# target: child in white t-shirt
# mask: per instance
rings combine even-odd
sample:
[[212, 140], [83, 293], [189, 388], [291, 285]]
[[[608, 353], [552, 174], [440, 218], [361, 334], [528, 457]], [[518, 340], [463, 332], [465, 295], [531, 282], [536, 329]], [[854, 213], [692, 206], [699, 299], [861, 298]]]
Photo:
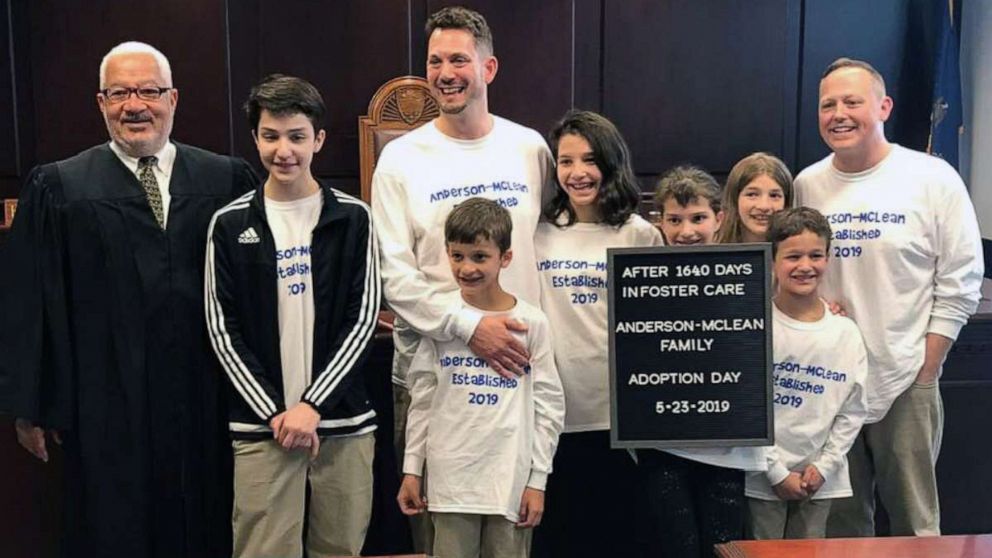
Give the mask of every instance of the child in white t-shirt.
[[[534, 552], [543, 556], [608, 555], [618, 549], [617, 541], [632, 541], [638, 510], [630, 503], [636, 500], [636, 466], [625, 451], [610, 449], [610, 408], [608, 334], [607, 248], [662, 245], [660, 232], [637, 214], [640, 196], [627, 145], [612, 122], [594, 112], [571, 110], [550, 131], [548, 141], [556, 160], [558, 185], [553, 199], [546, 206], [535, 236], [538, 281], [541, 287], [541, 307], [550, 320], [556, 363], [565, 392], [566, 408], [564, 431], [555, 458], [555, 473], [548, 486], [549, 506], [543, 528], [535, 533]], [[590, 514], [589, 509], [612, 510], [609, 514]], [[595, 483], [588, 480], [591, 469], [597, 472]]]
[[[493, 200], [472, 197], [456, 206], [445, 220], [445, 236], [448, 259], [461, 295], [461, 304], [485, 315], [508, 316], [526, 325], [526, 332], [515, 333], [531, 355], [529, 369], [524, 375], [510, 379], [498, 375], [460, 339], [436, 340], [423, 338], [406, 377], [411, 399], [408, 415], [403, 481], [397, 499], [404, 514], [413, 515], [429, 510], [435, 527], [434, 554], [447, 558], [472, 557], [527, 557], [533, 528], [540, 523], [544, 508], [544, 492], [564, 417], [564, 396], [554, 361], [547, 319], [542, 312], [501, 289], [498, 275], [512, 260], [510, 245], [512, 222], [508, 211]], [[422, 493], [422, 475], [426, 464], [431, 476], [425, 500]]]
[[858, 434], [867, 415], [865, 384], [867, 372], [866, 350], [859, 330], [852, 320], [831, 313], [818, 294], [818, 287], [827, 269], [831, 230], [826, 218], [814, 209], [802, 207], [781, 211], [772, 217], [769, 234], [774, 256], [774, 272], [778, 287], [773, 309], [775, 446], [768, 451], [768, 472], [749, 474], [746, 481], [753, 535], [758, 539], [801, 538], [824, 538], [831, 499], [852, 496], [846, 456]]
[[[646, 497], [651, 545], [660, 555], [676, 558], [696, 558], [712, 555], [713, 544], [744, 538], [744, 510], [746, 499], [744, 493], [745, 471], [762, 471], [766, 468], [765, 451], [762, 447], [718, 447], [654, 450], [636, 450]], [[655, 204], [662, 214], [662, 231], [668, 245], [698, 245], [713, 244], [724, 219], [719, 186], [713, 177], [698, 167], [678, 166], [662, 176], [656, 189]]]

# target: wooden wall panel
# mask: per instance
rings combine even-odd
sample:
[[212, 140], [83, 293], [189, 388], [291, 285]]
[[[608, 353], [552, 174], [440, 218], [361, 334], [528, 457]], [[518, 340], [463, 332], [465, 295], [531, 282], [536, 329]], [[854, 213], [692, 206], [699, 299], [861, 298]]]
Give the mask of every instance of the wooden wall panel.
[[933, 3], [914, 0], [877, 0], [870, 2], [855, 0], [806, 0], [799, 126], [797, 142], [799, 168], [803, 168], [829, 154], [819, 135], [817, 120], [818, 87], [822, 71], [836, 58], [844, 56], [866, 60], [873, 64], [886, 79], [887, 93], [894, 98], [894, 109], [885, 129], [889, 139], [919, 150], [925, 149], [929, 130], [930, 99], [932, 84], [934, 37], [931, 31]]
[[798, 63], [795, 46], [788, 42], [798, 36], [787, 31], [798, 26], [797, 0], [758, 0], [750, 2], [694, 2], [684, 0], [664, 2], [606, 2], [604, 11], [603, 72], [603, 112], [617, 123], [631, 145], [638, 174], [656, 174], [680, 162], [692, 162], [717, 173], [724, 173], [742, 157], [754, 151], [765, 150], [780, 154], [786, 152], [787, 127], [795, 110], [795, 82], [787, 79]]
[[253, 0], [231, 3], [230, 20], [232, 58], [231, 76], [233, 107], [233, 151], [258, 166], [257, 153], [251, 139], [249, 127], [241, 108], [252, 86], [265, 76], [276, 72], [302, 77], [312, 82], [321, 92], [328, 110], [325, 120], [327, 142], [315, 161], [315, 174], [340, 179], [337, 184], [357, 194], [358, 157], [357, 118], [366, 112], [368, 101], [382, 83], [410, 71], [409, 13], [406, 0], [380, 0], [356, 2], [315, 2], [308, 0]]
[[605, 0], [576, 0], [574, 4], [573, 47], [574, 51], [572, 68], [573, 98], [572, 105], [581, 109], [601, 112], [603, 104], [603, 77], [602, 73], [604, 56], [603, 49], [603, 12]]
[[[14, 64], [12, 46], [10, 41], [1, 41], [0, 46], [0, 178], [10, 178], [19, 176], [17, 161], [18, 151], [18, 139], [16, 133], [16, 117], [17, 111], [13, 68]], [[6, 37], [12, 34], [11, 21], [9, 9], [11, 0], [2, 0], [0, 4], [0, 29]], [[0, 199], [4, 196], [0, 192]]]
[[[49, 463], [43, 463], [23, 449], [16, 440], [13, 417], [0, 416], [0, 492], [3, 496], [0, 514], [5, 520], [0, 523], [0, 556], [9, 557], [53, 558], [59, 555], [61, 528], [63, 518], [62, 485], [63, 456], [60, 448], [49, 440]], [[0, 247], [4, 240], [0, 236]]]
[[496, 0], [446, 1], [428, 0], [428, 15], [446, 5], [458, 4], [476, 9], [485, 16], [493, 32], [495, 53], [500, 64], [497, 77], [489, 89], [490, 110], [494, 113], [537, 130], [543, 135], [551, 126], [573, 103], [573, 36], [572, 27], [575, 14], [572, 0], [543, 0], [539, 2], [524, 0]]
[[[463, 0], [486, 16], [493, 28], [500, 71], [490, 90], [491, 111], [544, 133], [571, 106], [601, 111], [616, 122], [633, 150], [636, 170], [646, 182], [677, 162], [692, 161], [722, 176], [738, 158], [756, 149], [777, 152], [797, 171], [826, 154], [816, 128], [816, 100], [820, 71], [840, 54], [869, 59], [884, 73], [897, 108], [887, 128], [891, 139], [919, 149], [925, 143], [932, 67], [931, 0], [752, 0], [744, 3], [679, 0]], [[95, 99], [99, 59], [117, 42], [135, 39], [155, 44], [170, 57], [180, 100], [174, 132], [175, 139], [220, 152], [235, 153], [259, 165], [241, 106], [252, 84], [273, 71], [303, 76], [318, 85], [328, 106], [328, 143], [315, 161], [315, 172], [346, 192], [358, 193], [357, 117], [365, 113], [369, 98], [383, 82], [402, 74], [424, 75], [427, 44], [422, 24], [430, 12], [461, 0], [136, 0], [130, 4], [107, 0], [0, 0], [0, 197], [13, 197], [32, 164], [57, 160], [108, 139]], [[12, 495], [0, 510], [0, 516], [24, 515], [15, 532], [0, 536], [0, 556], [51, 555], [59, 507], [42, 507], [58, 500], [57, 469], [36, 462], [14, 444], [9, 419], [0, 420], [0, 491]], [[970, 483], [978, 482], [989, 452], [974, 452], [969, 427], [988, 418], [974, 411], [977, 399], [949, 373], [946, 451], [938, 470], [945, 500], [945, 531], [988, 530], [987, 498], [966, 500]], [[370, 552], [401, 551], [406, 537], [391, 497], [377, 500], [376, 526], [370, 532]], [[948, 370], [961, 355], [952, 353]]]
[[33, 114], [33, 100], [31, 95], [28, 35], [27, 4], [14, 0], [0, 0], [0, 39], [3, 43], [0, 47], [0, 199], [17, 197], [23, 175], [32, 163], [34, 143]]
[[942, 530], [946, 534], [972, 534], [992, 532], [992, 483], [986, 482], [985, 477], [992, 461], [992, 445], [987, 443], [987, 430], [992, 418], [989, 402], [992, 398], [992, 368], [988, 365], [992, 350], [992, 315], [973, 317], [961, 331], [945, 362], [940, 384], [945, 413], [945, 422], [940, 456], [936, 469], [939, 492]]
[[225, 12], [223, 0], [144, 0], [140, 12], [111, 0], [35, 0], [30, 5], [30, 46], [37, 134], [36, 161], [51, 161], [64, 158], [109, 138], [96, 102], [99, 65], [104, 54], [115, 45], [125, 40], [140, 40], [156, 46], [170, 59], [174, 84], [180, 92], [173, 138], [216, 151], [226, 151], [228, 143]]

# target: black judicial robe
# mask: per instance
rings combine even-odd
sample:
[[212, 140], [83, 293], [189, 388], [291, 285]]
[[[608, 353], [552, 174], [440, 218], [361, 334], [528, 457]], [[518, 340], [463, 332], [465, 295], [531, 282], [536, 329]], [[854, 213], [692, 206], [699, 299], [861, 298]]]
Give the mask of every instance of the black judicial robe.
[[245, 162], [177, 143], [177, 156], [170, 183], [171, 204], [165, 232], [157, 224], [138, 180], [104, 143], [63, 161], [34, 168], [25, 186], [3, 256], [0, 301], [0, 410], [63, 432], [65, 460], [65, 505], [63, 555], [91, 558], [218, 557], [230, 555], [231, 461], [220, 373], [204, 327], [203, 276], [207, 226], [214, 211], [255, 185], [254, 174]]

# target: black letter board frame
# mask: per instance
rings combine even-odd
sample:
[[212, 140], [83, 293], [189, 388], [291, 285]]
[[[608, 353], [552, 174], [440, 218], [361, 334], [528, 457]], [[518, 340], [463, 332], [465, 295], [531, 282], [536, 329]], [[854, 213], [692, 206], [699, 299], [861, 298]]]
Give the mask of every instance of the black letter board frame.
[[[772, 313], [772, 259], [770, 243], [626, 248], [608, 248], [609, 346], [610, 360], [611, 446], [615, 448], [692, 448], [772, 445], [774, 441]], [[629, 338], [642, 337], [638, 342], [618, 342], [616, 330], [618, 320], [695, 320], [726, 317], [759, 318], [764, 320], [764, 332], [711, 332], [713, 338], [725, 338], [711, 354], [685, 352], [681, 357], [662, 353], [659, 348], [661, 338], [682, 339], [703, 337], [707, 333], [675, 333], [621, 334]], [[708, 377], [709, 371], [735, 369], [748, 379], [745, 391], [739, 386], [728, 386], [729, 395], [704, 396], [705, 386], [629, 386], [628, 381], [639, 361], [655, 359], [689, 360], [703, 354], [702, 361], [719, 359], [726, 363], [719, 369], [707, 362], [699, 366], [649, 366], [645, 372], [655, 369], [664, 372], [701, 371]], [[699, 285], [701, 294], [704, 284], [731, 282], [714, 275], [715, 263], [752, 263], [750, 278], [732, 277], [745, 284], [745, 296], [707, 296], [617, 299], [623, 285]], [[732, 410], [725, 413], [658, 413], [647, 401], [684, 401], [694, 406], [702, 400], [718, 400], [730, 397]], [[621, 278], [623, 266], [668, 266], [670, 277], [626, 279]], [[675, 266], [710, 264], [709, 277], [675, 277]], [[633, 399], [629, 392], [641, 390], [639, 412], [621, 412], [620, 405], [630, 405]], [[741, 402], [745, 403], [746, 417], [732, 408]], [[743, 307], [748, 311], [727, 315], [727, 308]], [[738, 344], [737, 337], [747, 337], [746, 343]], [[686, 311], [685, 306], [694, 306], [696, 311]]]

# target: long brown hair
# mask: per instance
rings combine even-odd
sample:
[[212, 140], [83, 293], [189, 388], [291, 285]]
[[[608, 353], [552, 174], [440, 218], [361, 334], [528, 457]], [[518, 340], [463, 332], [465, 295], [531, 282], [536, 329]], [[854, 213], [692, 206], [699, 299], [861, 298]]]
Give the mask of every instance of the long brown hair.
[[792, 208], [794, 197], [793, 181], [791, 173], [783, 161], [771, 154], [763, 152], [758, 152], [750, 155], [739, 161], [732, 169], [728, 177], [723, 193], [724, 222], [716, 237], [716, 243], [741, 243], [743, 236], [743, 228], [740, 217], [738, 202], [742, 190], [753, 181], [763, 175], [768, 176], [782, 188], [785, 199], [784, 208]]
[[[605, 117], [593, 112], [572, 109], [559, 120], [548, 134], [548, 144], [557, 163], [559, 142], [564, 135], [572, 134], [579, 136], [589, 143], [597, 166], [602, 174], [597, 200], [603, 223], [620, 228], [636, 210], [640, 201], [640, 190], [632, 166], [629, 148], [616, 126]], [[565, 227], [576, 223], [577, 217], [566, 191], [559, 183], [554, 197], [544, 208], [543, 215], [550, 222], [557, 224], [562, 213], [566, 216]]]

